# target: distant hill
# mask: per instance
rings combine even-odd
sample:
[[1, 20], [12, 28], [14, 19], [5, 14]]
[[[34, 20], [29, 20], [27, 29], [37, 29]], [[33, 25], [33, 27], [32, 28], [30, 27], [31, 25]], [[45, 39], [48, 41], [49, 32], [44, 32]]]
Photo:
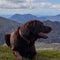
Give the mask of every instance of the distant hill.
[[44, 20], [56, 21], [59, 21], [60, 23], [60, 14], [53, 16], [45, 16], [41, 18], [46, 18]]
[[[52, 32], [48, 34], [49, 36], [49, 38], [45, 40], [46, 39], [40, 39], [36, 40], [39, 42], [52, 43], [60, 43], [60, 22], [56, 21], [53, 22], [49, 20], [47, 20], [42, 22], [46, 25], [48, 25], [52, 27]], [[0, 18], [0, 44], [4, 43], [4, 34], [6, 33], [10, 33], [16, 29], [17, 27], [21, 25], [22, 24], [15, 22], [17, 21], [12, 21], [12, 20], [1, 17]]]
[[40, 42], [43, 41], [41, 42], [52, 43], [50, 42], [54, 43], [52, 42], [60, 43], [60, 27], [59, 29], [60, 25], [60, 14], [59, 14], [55, 16], [48, 16], [38, 17], [31, 14], [22, 14], [24, 15], [18, 14], [16, 14], [12, 16], [11, 19], [12, 19], [19, 22], [24, 22], [28, 21], [32, 19], [35, 19], [43, 21], [46, 25], [50, 25], [52, 27], [52, 31], [49, 35], [49, 39], [45, 40], [41, 39], [39, 40]]
[[4, 43], [4, 34], [6, 33], [10, 33], [15, 30], [19, 25], [20, 27], [20, 23], [18, 23], [14, 21], [1, 17], [0, 18], [0, 44]]
[[41, 18], [31, 14], [22, 14], [24, 15], [18, 14], [16, 14], [12, 16], [11, 16], [10, 20], [11, 19], [18, 22], [23, 23], [27, 22], [27, 21], [36, 19], [39, 20], [43, 20], [45, 18]]
[[20, 14], [15, 14], [12, 16], [11, 16], [10, 20], [11, 19], [18, 22], [23, 23], [28, 21], [31, 20], [35, 19], [43, 21], [49, 20], [52, 21], [60, 21], [60, 14], [55, 16], [46, 16], [38, 17], [34, 15], [30, 14], [22, 14], [24, 15]]

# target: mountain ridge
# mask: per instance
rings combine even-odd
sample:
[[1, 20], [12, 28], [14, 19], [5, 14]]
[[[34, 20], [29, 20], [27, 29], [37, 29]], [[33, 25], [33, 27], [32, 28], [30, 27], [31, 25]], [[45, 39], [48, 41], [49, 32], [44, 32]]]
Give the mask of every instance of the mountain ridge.
[[[47, 20], [42, 22], [44, 23], [44, 24], [52, 27], [52, 29], [51, 33], [47, 34], [49, 35], [49, 38], [45, 40], [44, 39], [40, 39], [36, 40], [39, 42], [50, 43], [60, 43], [60, 27], [59, 29], [60, 25], [60, 22], [56, 21], [53, 21]], [[0, 44], [3, 44], [4, 42], [4, 34], [9, 33], [10, 33], [16, 29], [17, 28], [19, 28], [17, 27], [21, 25], [22, 24], [15, 21], [13, 21], [11, 20], [6, 18], [0, 17]]]
[[35, 20], [33, 19], [44, 21], [48, 20], [55, 21], [59, 21], [60, 23], [60, 14], [53, 16], [44, 16], [40, 17], [30, 14], [15, 14], [9, 18], [18, 22], [24, 23], [30, 20]]
[[[39, 20], [40, 18], [34, 15], [30, 14], [14, 14], [13, 17], [12, 15], [10, 19], [14, 20], [18, 22], [24, 23], [30, 20]], [[43, 20], [43, 19], [42, 18], [42, 20]]]

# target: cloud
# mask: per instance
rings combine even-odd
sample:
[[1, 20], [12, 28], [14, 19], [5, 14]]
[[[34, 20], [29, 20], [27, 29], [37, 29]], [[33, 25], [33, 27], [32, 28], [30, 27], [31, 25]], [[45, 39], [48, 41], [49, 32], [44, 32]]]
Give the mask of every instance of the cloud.
[[0, 1], [0, 9], [9, 9], [18, 8], [18, 6], [16, 4], [12, 3], [10, 3], [4, 0], [5, 1]]
[[5, 0], [12, 3], [22, 3], [26, 2], [26, 0]]
[[48, 2], [38, 2], [36, 3], [37, 2], [33, 3], [36, 9], [37, 8], [40, 9], [38, 8], [43, 9], [51, 9], [60, 10], [60, 4], [55, 4]]
[[60, 4], [54, 4], [50, 2], [46, 2], [43, 0], [43, 2], [37, 2], [34, 0], [0, 0], [0, 9], [53, 9], [60, 10]]
[[31, 3], [33, 0], [2, 0], [4, 1], [0, 0], [0, 9], [25, 9], [26, 8], [27, 9], [32, 8]]
[[51, 4], [52, 3], [44, 2], [36, 2], [38, 3], [34, 2], [33, 5], [34, 6], [36, 7], [34, 8], [45, 8], [50, 6]]
[[58, 10], [60, 10], [60, 5], [58, 4], [53, 4], [50, 8]]

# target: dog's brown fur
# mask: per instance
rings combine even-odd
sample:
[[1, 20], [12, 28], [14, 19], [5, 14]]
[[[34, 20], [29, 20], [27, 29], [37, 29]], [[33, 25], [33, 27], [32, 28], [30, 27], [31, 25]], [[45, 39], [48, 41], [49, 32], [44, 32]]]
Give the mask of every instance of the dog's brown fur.
[[[36, 55], [35, 44], [34, 46], [35, 41], [39, 38], [44, 38], [45, 39], [49, 37], [45, 36], [45, 32], [46, 34], [49, 33], [51, 31], [51, 27], [47, 26], [45, 26], [41, 21], [35, 20], [31, 20], [33, 21], [30, 21], [17, 28], [15, 31], [10, 34], [6, 34], [5, 37], [6, 42], [8, 46], [12, 46], [11, 47], [13, 51], [13, 52], [17, 58], [17, 60], [22, 60], [22, 57], [27, 57], [31, 59], [32, 60], [37, 60]], [[10, 39], [10, 43], [9, 41]], [[10, 36], [10, 37], [9, 38], [9, 36]]]

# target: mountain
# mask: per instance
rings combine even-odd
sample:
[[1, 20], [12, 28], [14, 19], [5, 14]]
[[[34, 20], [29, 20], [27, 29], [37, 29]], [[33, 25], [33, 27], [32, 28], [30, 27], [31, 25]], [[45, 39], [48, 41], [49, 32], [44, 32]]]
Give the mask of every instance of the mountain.
[[11, 16], [10, 20], [11, 19], [18, 22], [23, 23], [27, 22], [27, 21], [35, 19], [43, 21], [49, 20], [54, 21], [60, 21], [60, 14], [55, 16], [46, 16], [38, 17], [34, 15], [30, 14], [22, 14], [24, 15], [20, 14], [16, 14], [12, 16]]
[[34, 15], [30, 14], [22, 14], [24, 15], [18, 14], [16, 14], [10, 17], [12, 18], [9, 19], [22, 23], [28, 22], [26, 21], [37, 19], [37, 20], [42, 19], [43, 21], [43, 19]]
[[45, 16], [45, 20], [55, 21], [59, 21], [60, 23], [60, 14], [59, 14], [55, 16]]
[[[44, 24], [52, 27], [52, 29], [51, 33], [47, 34], [49, 35], [49, 38], [47, 39], [38, 39], [37, 42], [41, 42], [50, 43], [60, 43], [60, 22], [56, 21], [53, 21], [47, 20], [42, 22], [44, 23]], [[4, 42], [4, 34], [9, 33], [10, 33], [16, 29], [17, 27], [21, 25], [22, 24], [15, 22], [17, 21], [13, 21], [11, 20], [6, 18], [0, 17], [0, 44], [3, 44]]]
[[11, 14], [7, 15], [9, 14], [5, 15], [0, 15], [0, 17], [10, 18], [12, 15]]
[[20, 23], [18, 23], [14, 21], [10, 20], [6, 18], [0, 17], [0, 44], [4, 43], [4, 34], [9, 33], [10, 33], [15, 30], [19, 25], [20, 27]]

